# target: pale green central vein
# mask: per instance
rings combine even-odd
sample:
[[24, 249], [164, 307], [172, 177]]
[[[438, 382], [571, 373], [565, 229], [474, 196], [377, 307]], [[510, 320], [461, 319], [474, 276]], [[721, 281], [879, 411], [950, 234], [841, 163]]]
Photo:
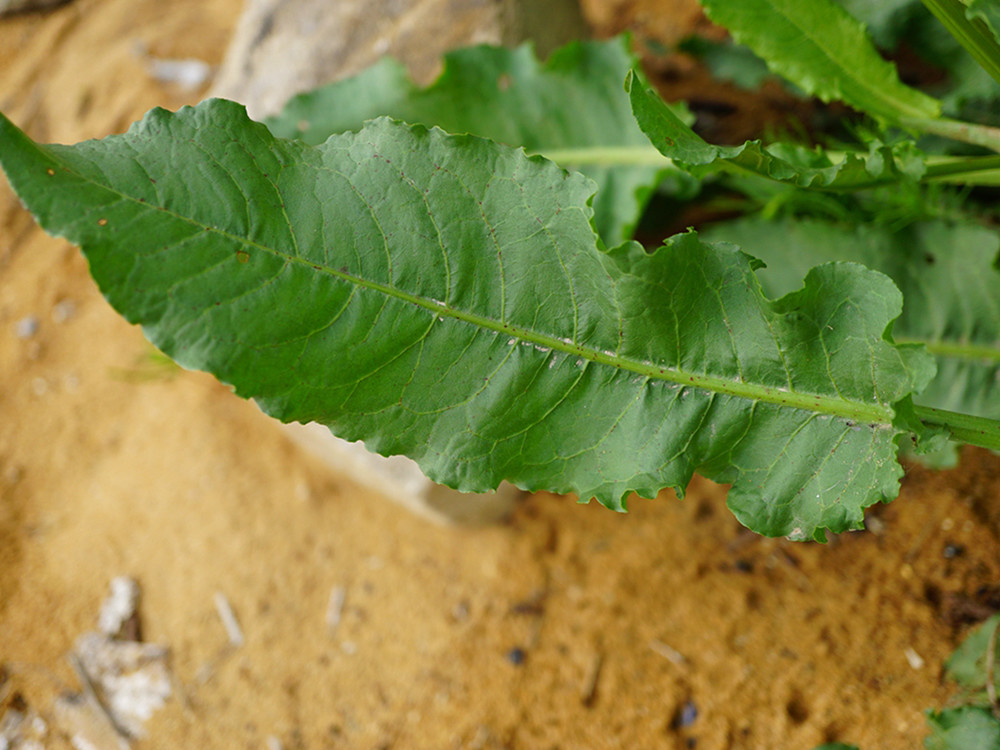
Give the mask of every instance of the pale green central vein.
[[540, 155], [558, 164], [566, 166], [647, 166], [666, 168], [673, 166], [673, 160], [665, 156], [651, 145], [630, 146], [582, 147], [575, 148], [545, 149], [530, 153]]
[[[584, 360], [638, 374], [653, 380], [661, 380], [716, 393], [834, 416], [862, 423], [877, 424], [884, 427], [891, 426], [893, 413], [890, 408], [823, 395], [807, 394], [761, 384], [732, 381], [709, 375], [695, 373], [611, 354], [555, 336], [499, 321], [486, 316], [449, 307], [445, 304], [416, 295], [382, 283], [372, 281], [341, 271], [321, 266], [323, 272], [347, 282], [423, 308], [442, 318], [446, 317], [461, 321], [480, 329], [497, 333], [544, 348], [574, 356]], [[298, 262], [315, 270], [315, 264], [270, 250], [292, 262]]]

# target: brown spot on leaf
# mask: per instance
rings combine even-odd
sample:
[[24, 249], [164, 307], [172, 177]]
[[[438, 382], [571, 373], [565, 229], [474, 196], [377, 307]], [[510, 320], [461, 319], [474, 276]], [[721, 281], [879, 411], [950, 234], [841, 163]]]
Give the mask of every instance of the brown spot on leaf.
[[51, 168], [47, 168], [46, 171], [47, 175], [52, 176], [56, 175], [55, 174], [55, 170]]
[[103, 227], [107, 225], [108, 221], [106, 218], [101, 218], [97, 221], [98, 225]]
[[244, 250], [238, 250], [236, 254], [237, 259], [240, 263], [244, 263], [248, 262], [249, 258], [249, 253]]

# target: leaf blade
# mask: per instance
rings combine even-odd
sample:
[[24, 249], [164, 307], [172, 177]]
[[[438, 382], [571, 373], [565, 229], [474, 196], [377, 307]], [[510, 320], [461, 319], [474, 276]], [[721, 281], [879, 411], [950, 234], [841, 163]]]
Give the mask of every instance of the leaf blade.
[[840, 100], [883, 121], [897, 122], [902, 118], [934, 118], [940, 113], [940, 104], [934, 99], [901, 83], [894, 67], [879, 56], [865, 33], [864, 27], [841, 7], [827, 0], [814, 0], [806, 4], [794, 0], [700, 0], [710, 19], [728, 29], [737, 41], [749, 47], [767, 62], [770, 68], [807, 92], [826, 102]]
[[[529, 44], [513, 49], [485, 46], [456, 50], [446, 55], [442, 74], [428, 87], [417, 87], [400, 64], [387, 58], [354, 77], [293, 97], [279, 114], [264, 121], [277, 136], [301, 139], [315, 146], [334, 134], [358, 130], [366, 120], [385, 115], [413, 124], [436, 126], [452, 134], [470, 133], [538, 153], [578, 151], [585, 157], [612, 147], [648, 147], [648, 143], [635, 123], [620, 83], [636, 61], [624, 36], [606, 41], [574, 42], [555, 51], [543, 64], [534, 56]], [[561, 165], [582, 172], [599, 184], [595, 204], [595, 222], [608, 247], [631, 236], [652, 190], [670, 173], [680, 174], [665, 164], [577, 163], [572, 158]], [[586, 118], [571, 114], [586, 110]]]
[[749, 255], [681, 234], [651, 256], [633, 242], [604, 253], [590, 223], [593, 183], [539, 158], [481, 139], [380, 120], [314, 148], [275, 138], [232, 103], [217, 100], [173, 114], [155, 110], [123, 136], [72, 146], [37, 146], [0, 119], [0, 164], [43, 226], [81, 245], [104, 295], [160, 347], [185, 366], [208, 370], [282, 420], [318, 421], [385, 454], [406, 453], [432, 478], [463, 490], [489, 489], [505, 477], [526, 488], [577, 492], [620, 510], [629, 491], [651, 496], [667, 485], [681, 493], [695, 470], [734, 485], [728, 502], [741, 521], [762, 533], [807, 538], [861, 525], [863, 507], [898, 492], [897, 413], [931, 376], [932, 364], [919, 349], [893, 346], [884, 334], [902, 302], [888, 278], [848, 263], [815, 269], [802, 289], [773, 302], [761, 293]]
[[1000, 81], [1000, 48], [994, 24], [1000, 22], [1000, 15], [995, 6], [976, 2], [969, 3], [958, 0], [923, 0], [924, 4], [950, 33], [994, 80]]
[[721, 223], [704, 232], [707, 239], [735, 241], [768, 264], [759, 277], [767, 294], [780, 295], [797, 288], [803, 275], [815, 264], [833, 261], [857, 262], [891, 276], [906, 299], [902, 314], [892, 326], [895, 339], [924, 344], [938, 359], [935, 379], [914, 399], [917, 404], [1000, 420], [1000, 404], [995, 396], [1000, 377], [1000, 274], [995, 265], [1000, 249], [1000, 239], [995, 232], [977, 225], [924, 220], [898, 230], [866, 225], [851, 227], [827, 221], [798, 219], [768, 220], [750, 218]]

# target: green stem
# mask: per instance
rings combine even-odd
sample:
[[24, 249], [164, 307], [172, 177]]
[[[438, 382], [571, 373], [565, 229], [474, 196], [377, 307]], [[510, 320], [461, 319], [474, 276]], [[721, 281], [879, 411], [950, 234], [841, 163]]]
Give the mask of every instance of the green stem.
[[927, 118], [901, 117], [898, 122], [901, 126], [918, 130], [925, 133], [936, 135], [963, 142], [987, 148], [994, 151], [1000, 152], [1000, 129], [992, 127], [945, 118]]
[[1000, 156], [979, 156], [978, 157], [956, 156], [931, 156], [927, 157], [925, 174], [922, 180], [930, 182], [940, 182], [964, 185], [987, 185], [991, 186], [1000, 185]]
[[921, 422], [930, 427], [938, 427], [947, 430], [954, 441], [986, 448], [995, 451], [1000, 451], [1000, 421], [924, 406], [915, 406], [915, 411]]
[[923, 3], [952, 35], [994, 79], [1000, 81], [1000, 46], [989, 28], [982, 20], [970, 18], [965, 4], [957, 0], [923, 0]]
[[[534, 153], [566, 167], [595, 166], [646, 166], [668, 168], [676, 165], [673, 160], [663, 155], [654, 146], [624, 146], [620, 147], [586, 147], [543, 150]], [[1000, 185], [1000, 155], [972, 157], [964, 156], [928, 156], [926, 163], [927, 169], [922, 180], [930, 182], [941, 182], [965, 185]], [[737, 163], [719, 161], [717, 165], [720, 170], [740, 175], [751, 175], [772, 179], [766, 174], [752, 170]], [[853, 184], [839, 188], [825, 188], [829, 191], [854, 190], [897, 182], [897, 177], [891, 177], [874, 179], [868, 184]], [[831, 151], [826, 153], [834, 163], [847, 157], [847, 152]]]
[[589, 147], [543, 150], [536, 153], [560, 165], [573, 166], [595, 165], [602, 166], [652, 166], [666, 168], [673, 166], [673, 160], [663, 155], [652, 145], [646, 146], [598, 147]]
[[925, 339], [894, 338], [896, 344], [924, 344], [928, 351], [937, 356], [958, 358], [966, 360], [995, 362], [1000, 364], [1000, 347], [985, 345], [967, 344], [945, 341], [929, 341]]

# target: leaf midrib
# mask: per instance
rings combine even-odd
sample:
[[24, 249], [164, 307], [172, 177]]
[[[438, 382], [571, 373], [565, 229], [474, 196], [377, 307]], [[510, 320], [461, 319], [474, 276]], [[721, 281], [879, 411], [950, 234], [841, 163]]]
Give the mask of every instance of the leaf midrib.
[[889, 407], [818, 394], [810, 394], [762, 384], [733, 381], [711, 375], [695, 373], [626, 357], [578, 344], [570, 340], [503, 322], [483, 315], [454, 308], [440, 301], [407, 292], [390, 285], [370, 280], [309, 259], [298, 257], [178, 213], [162, 206], [157, 206], [99, 182], [73, 169], [50, 152], [28, 139], [32, 146], [62, 169], [83, 181], [110, 193], [142, 210], [157, 210], [204, 231], [213, 232], [231, 241], [260, 251], [363, 288], [409, 303], [443, 317], [459, 320], [480, 329], [506, 335], [515, 339], [602, 365], [624, 370], [650, 379], [674, 383], [678, 385], [799, 410], [827, 415], [884, 429], [893, 429], [893, 410]]

